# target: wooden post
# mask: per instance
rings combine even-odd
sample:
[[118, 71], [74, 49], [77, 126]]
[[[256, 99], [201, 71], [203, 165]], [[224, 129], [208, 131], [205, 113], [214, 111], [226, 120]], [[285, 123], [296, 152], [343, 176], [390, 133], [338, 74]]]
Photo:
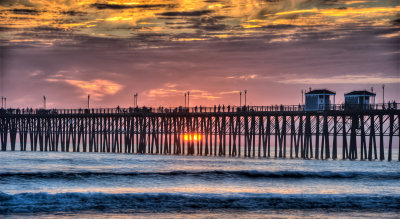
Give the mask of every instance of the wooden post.
[[261, 138], [264, 138], [263, 129], [263, 116], [259, 116], [258, 119], [259, 126], [258, 129], [258, 157], [261, 157], [261, 149], [263, 145], [263, 139]]
[[[316, 127], [315, 144], [315, 159], [319, 159], [319, 142], [320, 138], [319, 140], [320, 128], [320, 116], [318, 115], [316, 115]], [[312, 155], [312, 152], [311, 153]]]
[[342, 158], [343, 160], [348, 158], [347, 140], [346, 121], [346, 117], [344, 114], [342, 117], [342, 133], [343, 137], [342, 154]]
[[364, 115], [360, 115], [360, 120], [361, 136], [361, 154], [360, 159], [363, 160], [367, 158], [367, 152], [365, 136], [365, 123], [364, 119], [365, 117]]
[[383, 121], [383, 117], [381, 113], [379, 116], [379, 127], [380, 133], [379, 131], [380, 137], [380, 160], [384, 160], [385, 159], [384, 152], [384, 140], [383, 135], [384, 137], [383, 126], [384, 122]]
[[277, 148], [278, 146], [278, 136], [280, 136], [279, 120], [278, 116], [275, 116], [275, 151], [274, 151], [275, 153], [274, 157], [277, 158], [278, 154]]
[[388, 161], [391, 161], [392, 159], [392, 149], [393, 133], [393, 129], [394, 117], [393, 113], [390, 113], [389, 118], [390, 118], [389, 125], [389, 140], [388, 157]]
[[335, 161], [337, 158], [337, 134], [338, 136], [337, 127], [337, 117], [338, 116], [334, 115], [333, 120], [334, 120], [333, 139], [333, 150], [332, 154], [333, 153], [332, 157]]
[[357, 145], [356, 136], [357, 138], [356, 130], [358, 126], [358, 116], [352, 116], [351, 134], [350, 135], [350, 159], [352, 160], [356, 159], [357, 152], [356, 147], [357, 149]]
[[292, 115], [290, 116], [291, 126], [290, 124], [291, 129], [290, 144], [290, 157], [292, 160], [293, 156], [293, 146], [295, 145], [293, 145], [296, 141], [296, 134], [295, 123], [294, 116]]

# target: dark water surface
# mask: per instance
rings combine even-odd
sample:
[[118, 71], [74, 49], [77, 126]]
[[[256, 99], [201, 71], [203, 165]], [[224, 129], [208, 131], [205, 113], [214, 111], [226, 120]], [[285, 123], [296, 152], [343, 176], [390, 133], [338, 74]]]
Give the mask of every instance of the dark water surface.
[[7, 217], [59, 217], [64, 218], [87, 217], [165, 217], [169, 218], [224, 217], [297, 217], [383, 217], [394, 218], [400, 215], [400, 162], [360, 161], [339, 161], [229, 158], [207, 157], [117, 154], [86, 153], [36, 152], [0, 152], [0, 214]]

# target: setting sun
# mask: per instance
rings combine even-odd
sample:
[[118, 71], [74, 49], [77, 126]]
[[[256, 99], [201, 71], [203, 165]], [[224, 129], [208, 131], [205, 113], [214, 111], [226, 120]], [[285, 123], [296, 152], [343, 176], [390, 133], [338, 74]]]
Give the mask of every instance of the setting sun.
[[186, 141], [190, 141], [195, 140], [193, 141], [201, 140], [201, 135], [199, 134], [192, 134], [194, 135], [190, 134], [184, 134], [184, 140]]

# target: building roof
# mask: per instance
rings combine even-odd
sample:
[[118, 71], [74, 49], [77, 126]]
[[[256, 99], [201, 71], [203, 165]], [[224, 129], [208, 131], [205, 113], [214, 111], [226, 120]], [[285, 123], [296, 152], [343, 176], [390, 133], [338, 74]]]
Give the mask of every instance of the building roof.
[[344, 94], [345, 96], [352, 95], [361, 95], [372, 96], [376, 96], [376, 94], [365, 90], [360, 90], [362, 91], [354, 91]]
[[312, 90], [308, 92], [305, 93], [308, 94], [320, 94], [331, 95], [335, 95], [336, 93], [332, 91], [325, 89], [318, 89], [316, 90]]

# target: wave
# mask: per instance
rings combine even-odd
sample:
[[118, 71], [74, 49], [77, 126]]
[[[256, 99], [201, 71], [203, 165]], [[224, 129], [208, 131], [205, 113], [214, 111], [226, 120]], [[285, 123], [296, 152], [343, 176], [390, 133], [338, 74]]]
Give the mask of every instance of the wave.
[[301, 178], [315, 178], [338, 179], [356, 179], [360, 178], [371, 179], [400, 179], [400, 172], [340, 172], [322, 171], [318, 172], [312, 171], [266, 171], [244, 170], [232, 171], [216, 170], [214, 171], [181, 171], [159, 172], [98, 172], [94, 171], [72, 172], [64, 172], [60, 171], [54, 172], [12, 172], [0, 173], [0, 178], [12, 177], [29, 178], [43, 178], [48, 179], [52, 178], [69, 179], [81, 178], [98, 177], [129, 176], [128, 177], [168, 176], [193, 177], [207, 177], [212, 178], [216, 177], [237, 178]]
[[400, 207], [400, 196], [358, 195], [327, 195], [323, 194], [295, 195], [271, 194], [256, 194], [242, 193], [230, 195], [202, 194], [168, 193], [139, 193], [119, 194], [97, 193], [60, 193], [56, 194], [42, 193], [23, 193], [11, 195], [10, 194], [0, 193], [0, 214], [17, 213], [48, 212], [68, 212], [91, 211], [122, 212], [133, 212], [141, 211], [160, 212], [190, 210], [240, 209], [247, 210], [290, 209], [325, 209], [338, 210], [349, 209], [360, 210], [364, 209], [382, 211], [399, 211]]

